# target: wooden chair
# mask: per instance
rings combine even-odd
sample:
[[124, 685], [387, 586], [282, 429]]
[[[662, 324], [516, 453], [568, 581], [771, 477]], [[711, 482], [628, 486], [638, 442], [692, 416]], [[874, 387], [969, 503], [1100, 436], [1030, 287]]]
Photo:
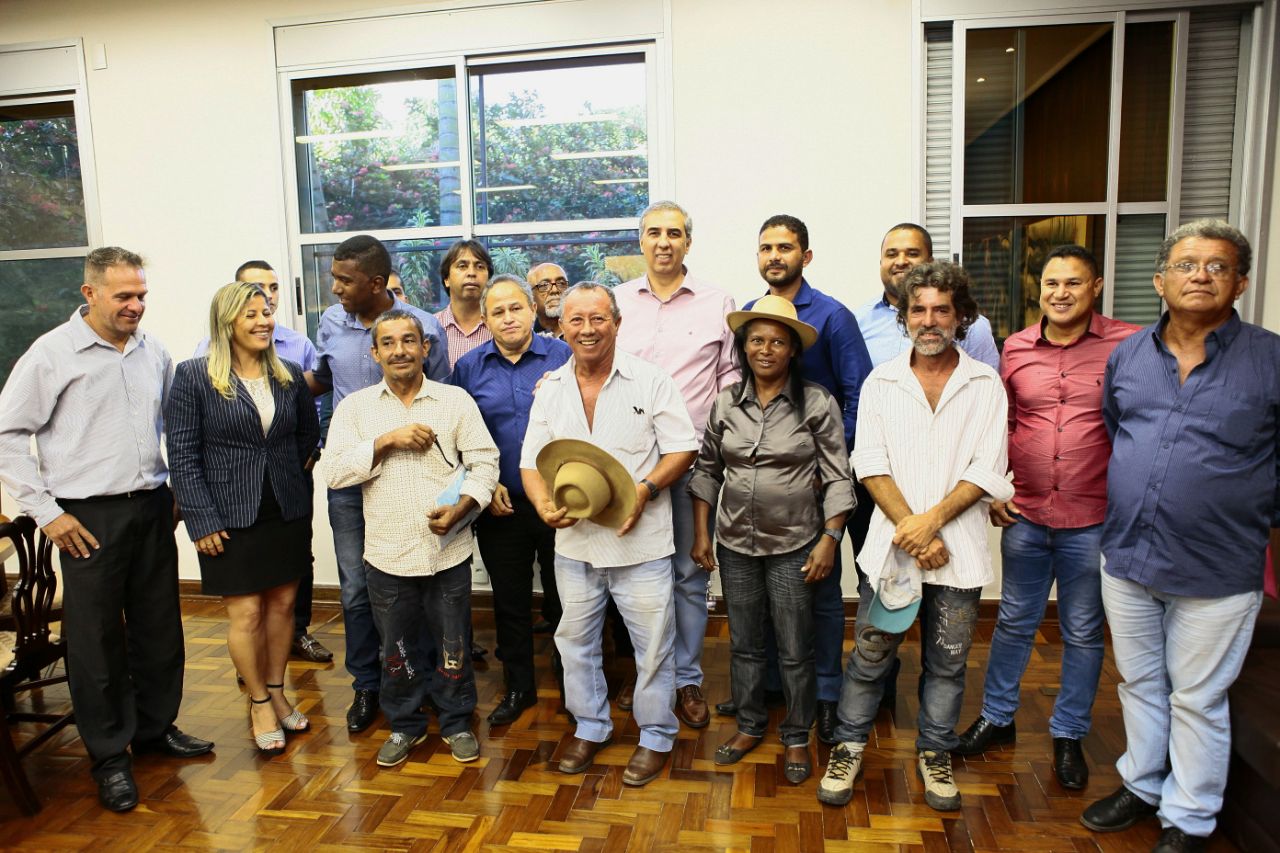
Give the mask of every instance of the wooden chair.
[[[36, 813], [42, 808], [21, 766], [21, 759], [75, 719], [71, 713], [55, 714], [16, 710], [16, 694], [67, 681], [66, 674], [50, 677], [44, 673], [60, 660], [66, 662], [66, 642], [51, 630], [57, 581], [52, 564], [52, 543], [41, 533], [37, 539], [38, 527], [32, 519], [21, 516], [10, 522], [0, 523], [0, 542], [12, 541], [18, 560], [18, 578], [12, 589], [12, 613], [15, 630], [0, 632], [0, 702], [6, 722], [0, 733], [0, 774], [21, 809], [28, 814]], [[16, 722], [39, 722], [48, 724], [40, 733], [18, 748], [13, 741], [9, 726]]]

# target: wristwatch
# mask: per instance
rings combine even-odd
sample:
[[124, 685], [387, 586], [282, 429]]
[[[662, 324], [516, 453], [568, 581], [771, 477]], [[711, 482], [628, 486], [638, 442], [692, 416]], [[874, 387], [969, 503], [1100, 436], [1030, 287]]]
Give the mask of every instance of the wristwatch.
[[641, 479], [640, 483], [647, 487], [651, 500], [656, 498], [659, 494], [659, 490], [654, 483], [647, 479]]
[[821, 534], [831, 537], [837, 543], [841, 542], [845, 532], [843, 528], [824, 528]]

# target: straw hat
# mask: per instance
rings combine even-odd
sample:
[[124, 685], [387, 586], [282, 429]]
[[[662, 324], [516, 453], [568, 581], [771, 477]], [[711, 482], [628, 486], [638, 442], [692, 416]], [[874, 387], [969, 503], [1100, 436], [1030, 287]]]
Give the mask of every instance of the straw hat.
[[755, 302], [752, 310], [742, 310], [731, 312], [727, 315], [727, 322], [730, 329], [735, 332], [742, 326], [752, 320], [763, 319], [783, 323], [797, 332], [801, 340], [802, 348], [806, 349], [816, 342], [819, 333], [813, 326], [798, 320], [794, 305], [786, 299], [769, 293]]
[[619, 528], [634, 510], [636, 501], [636, 483], [624, 466], [607, 452], [589, 442], [572, 439], [558, 439], [547, 444], [538, 454], [536, 463], [539, 473], [551, 489], [556, 507], [568, 507], [567, 517], [590, 520], [605, 527]]

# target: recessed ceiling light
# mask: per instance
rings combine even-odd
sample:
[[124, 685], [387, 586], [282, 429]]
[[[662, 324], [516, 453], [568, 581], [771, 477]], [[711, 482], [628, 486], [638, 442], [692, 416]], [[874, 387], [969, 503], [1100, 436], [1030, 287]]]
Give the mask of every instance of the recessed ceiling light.
[[1013, 47], [1009, 47], [1004, 51], [1007, 53], [1013, 53], [1015, 52], [1015, 48]]
[[986, 82], [986, 78], [984, 77], [978, 77], [976, 80], [977, 83], [982, 83]]

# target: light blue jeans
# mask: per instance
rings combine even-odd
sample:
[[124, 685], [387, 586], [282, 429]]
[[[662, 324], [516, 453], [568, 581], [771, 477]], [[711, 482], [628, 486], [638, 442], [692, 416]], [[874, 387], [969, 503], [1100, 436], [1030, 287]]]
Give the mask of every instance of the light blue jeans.
[[1261, 590], [1213, 599], [1171, 595], [1102, 573], [1102, 592], [1117, 667], [1124, 682], [1118, 688], [1128, 746], [1116, 765], [1126, 787], [1150, 805], [1158, 805], [1161, 823], [1195, 836], [1210, 836], [1222, 805], [1231, 748], [1227, 690], [1240, 673], [1263, 596]]
[[[701, 658], [707, 621], [706, 596], [708, 577], [707, 571], [697, 566], [690, 555], [694, 536], [692, 501], [687, 489], [692, 471], [681, 477], [670, 489], [675, 552], [672, 559], [674, 615], [676, 630], [674, 652], [675, 684], [677, 688], [692, 685], [702, 686], [703, 678]], [[710, 515], [714, 519], [714, 506]]]
[[637, 675], [632, 713], [641, 731], [639, 745], [658, 752], [671, 751], [679, 726], [673, 710], [675, 688], [672, 562], [670, 557], [628, 566], [601, 568], [557, 554], [555, 558], [556, 580], [564, 612], [554, 637], [564, 670], [566, 708], [577, 718], [577, 737], [594, 742], [604, 742], [612, 732], [601, 644], [601, 634], [607, 601], [612, 596], [625, 623], [634, 646]]
[[1003, 531], [1001, 545], [1003, 568], [1000, 604], [986, 674], [982, 716], [995, 725], [1010, 725], [1019, 706], [1019, 687], [1033, 648], [1036, 633], [1043, 618], [1051, 586], [1057, 580], [1058, 608], [1063, 645], [1060, 688], [1048, 726], [1052, 737], [1082, 739], [1090, 730], [1092, 709], [1104, 656], [1104, 617], [1100, 590], [1102, 525], [1060, 530], [1023, 520]]

